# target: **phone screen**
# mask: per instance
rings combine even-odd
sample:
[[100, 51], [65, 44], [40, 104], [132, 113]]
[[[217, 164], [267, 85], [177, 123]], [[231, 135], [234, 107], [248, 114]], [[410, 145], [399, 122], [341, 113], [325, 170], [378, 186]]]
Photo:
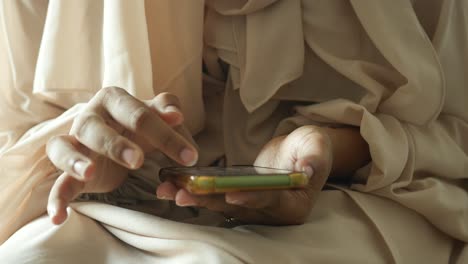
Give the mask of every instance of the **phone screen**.
[[286, 175], [292, 173], [292, 171], [288, 170], [279, 169], [263, 167], [251, 166], [234, 166], [230, 167], [190, 167], [186, 168], [182, 167], [163, 168], [164, 175], [178, 175], [205, 176], [215, 176], [219, 177], [228, 176], [239, 176], [266, 175], [264, 176], [273, 175]]

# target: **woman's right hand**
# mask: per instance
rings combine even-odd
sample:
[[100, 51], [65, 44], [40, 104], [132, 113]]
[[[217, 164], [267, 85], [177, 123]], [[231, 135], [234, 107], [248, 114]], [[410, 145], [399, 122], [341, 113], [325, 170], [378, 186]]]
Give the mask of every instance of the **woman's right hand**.
[[86, 192], [109, 192], [120, 186], [128, 176], [128, 170], [137, 169], [142, 165], [145, 153], [158, 150], [182, 165], [191, 166], [197, 162], [198, 153], [195, 147], [175, 129], [183, 123], [183, 117], [177, 97], [167, 93], [160, 94], [150, 101], [141, 102], [120, 88], [110, 87], [101, 90], [92, 98], [81, 114], [75, 118], [69, 135], [56, 136], [48, 141], [47, 148], [47, 155], [54, 165], [64, 172], [57, 179], [50, 192], [47, 209], [48, 213], [54, 224], [61, 224], [66, 220], [67, 216], [66, 208], [70, 202], [80, 194]]

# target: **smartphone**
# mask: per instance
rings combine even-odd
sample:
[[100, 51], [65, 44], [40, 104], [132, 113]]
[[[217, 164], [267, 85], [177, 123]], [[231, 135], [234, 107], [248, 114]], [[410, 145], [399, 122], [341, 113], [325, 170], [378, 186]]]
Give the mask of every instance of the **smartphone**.
[[174, 167], [164, 168], [160, 170], [160, 179], [163, 181], [169, 181], [193, 194], [210, 194], [232, 192], [285, 189], [293, 189], [304, 188], [308, 183], [308, 178], [305, 172], [296, 172], [287, 170], [271, 168], [251, 166], [233, 166], [229, 167]]

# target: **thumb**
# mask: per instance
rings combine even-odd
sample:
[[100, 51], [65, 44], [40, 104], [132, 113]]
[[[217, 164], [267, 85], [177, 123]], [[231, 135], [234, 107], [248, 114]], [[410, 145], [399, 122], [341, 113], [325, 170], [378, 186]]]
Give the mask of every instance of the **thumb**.
[[313, 180], [309, 181], [323, 186], [331, 170], [332, 160], [331, 141], [327, 134], [320, 127], [312, 126], [304, 126], [297, 129], [287, 136], [281, 147], [283, 149], [282, 153], [289, 153], [289, 159], [294, 161], [294, 169], [298, 171], [304, 171]]

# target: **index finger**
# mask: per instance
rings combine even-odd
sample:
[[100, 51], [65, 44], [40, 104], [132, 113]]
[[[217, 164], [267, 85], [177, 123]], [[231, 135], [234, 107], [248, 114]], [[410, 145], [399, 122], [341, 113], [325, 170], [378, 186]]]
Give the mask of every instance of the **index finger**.
[[98, 100], [100, 101], [95, 107], [97, 111], [104, 111], [125, 128], [146, 139], [150, 145], [159, 150], [174, 160], [183, 165], [190, 166], [194, 165], [198, 159], [198, 153], [195, 147], [186, 139], [167, 124], [161, 117], [142, 102], [133, 97], [124, 90], [116, 87], [105, 88]]

